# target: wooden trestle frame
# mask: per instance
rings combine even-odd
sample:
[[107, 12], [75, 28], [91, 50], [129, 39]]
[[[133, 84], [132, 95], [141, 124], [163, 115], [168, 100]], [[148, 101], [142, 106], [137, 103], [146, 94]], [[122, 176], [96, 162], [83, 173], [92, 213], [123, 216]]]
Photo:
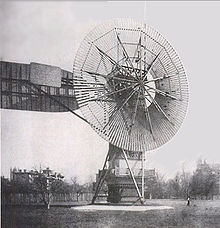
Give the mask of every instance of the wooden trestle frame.
[[[138, 185], [135, 179], [134, 174], [129, 164], [129, 162], [127, 156], [127, 155], [124, 149], [122, 149], [123, 155], [125, 159], [126, 163], [130, 173], [131, 178], [133, 182], [138, 195], [138, 201], [139, 199], [142, 205], [144, 204], [144, 156], [145, 152], [141, 152], [143, 153], [142, 156], [142, 195], [138, 187]], [[94, 195], [91, 204], [94, 204], [96, 199], [97, 199], [99, 193], [107, 175], [109, 174], [112, 168], [110, 167], [108, 167], [107, 171], [105, 171], [106, 165], [109, 158], [109, 151], [105, 159], [99, 180], [98, 181], [98, 185], [97, 183], [95, 193]], [[111, 160], [112, 160], [115, 158], [116, 154], [116, 152], [114, 152], [113, 156]]]

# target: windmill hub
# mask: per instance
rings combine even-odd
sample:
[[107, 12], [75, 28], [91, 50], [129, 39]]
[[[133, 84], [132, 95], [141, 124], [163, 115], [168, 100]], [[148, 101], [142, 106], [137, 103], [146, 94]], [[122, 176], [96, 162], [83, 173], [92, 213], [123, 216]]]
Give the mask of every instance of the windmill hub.
[[143, 79], [139, 80], [139, 86], [143, 88], [144, 86], [145, 88], [145, 84], [143, 80], [141, 80]]

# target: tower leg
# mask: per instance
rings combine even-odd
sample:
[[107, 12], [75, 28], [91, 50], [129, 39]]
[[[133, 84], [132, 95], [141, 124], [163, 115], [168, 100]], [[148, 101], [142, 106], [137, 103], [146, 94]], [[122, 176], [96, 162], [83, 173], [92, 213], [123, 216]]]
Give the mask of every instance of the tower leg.
[[136, 191], [137, 191], [138, 196], [141, 203], [142, 204], [144, 204], [144, 200], [143, 202], [142, 197], [136, 181], [134, 177], [134, 175], [130, 167], [127, 157], [126, 152], [122, 149], [125, 160], [127, 165], [130, 172], [131, 177], [134, 183]]
[[106, 166], [107, 160], [108, 162], [109, 154], [110, 153], [108, 153], [105, 159], [105, 162], [104, 162], [100, 177], [98, 183], [96, 187], [95, 193], [92, 200], [91, 204], [95, 204], [94, 203], [98, 195], [99, 191], [99, 188], [101, 187], [99, 187], [102, 181], [103, 176], [104, 178], [104, 174], [105, 170], [104, 172]]
[[[91, 204], [95, 204], [94, 203], [98, 195], [99, 191], [100, 191], [103, 184], [107, 175], [108, 175], [112, 168], [113, 167], [107, 167], [109, 168], [105, 171], [106, 164], [109, 158], [109, 153], [108, 153], [105, 160], [101, 174], [101, 178], [100, 176], [98, 183], [96, 187], [95, 193], [92, 200]], [[116, 153], [114, 153], [112, 158], [111, 159], [111, 160], [115, 159]]]
[[144, 194], [145, 190], [145, 178], [144, 180], [145, 176], [143, 175], [145, 175], [144, 171], [145, 172], [144, 166], [145, 158], [145, 152], [142, 152], [142, 198], [144, 202], [145, 198]]

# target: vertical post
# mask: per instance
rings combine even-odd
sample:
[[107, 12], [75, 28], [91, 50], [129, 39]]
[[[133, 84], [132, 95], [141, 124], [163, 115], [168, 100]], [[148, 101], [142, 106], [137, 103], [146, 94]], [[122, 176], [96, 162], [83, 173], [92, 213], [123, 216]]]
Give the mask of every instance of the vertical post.
[[144, 36], [144, 73], [146, 70], [146, 62], [147, 58], [146, 47], [146, 31], [147, 33], [146, 28], [146, 23], [144, 23], [144, 33], [145, 31]]
[[47, 209], [50, 209], [50, 186], [49, 179], [47, 176], [46, 180], [47, 184], [47, 196], [48, 198], [47, 201], [48, 199], [47, 204]]
[[[117, 64], [119, 61], [119, 43], [117, 39]], [[115, 31], [116, 33], [116, 30]]]
[[145, 152], [142, 152], [142, 199], [144, 200], [145, 199], [144, 195], [145, 185], [145, 179], [144, 181], [145, 173], [145, 169], [144, 165], [145, 159]]
[[140, 41], [139, 48], [140, 62], [140, 79], [142, 79], [142, 49], [141, 45], [142, 39], [142, 34], [140, 30]]

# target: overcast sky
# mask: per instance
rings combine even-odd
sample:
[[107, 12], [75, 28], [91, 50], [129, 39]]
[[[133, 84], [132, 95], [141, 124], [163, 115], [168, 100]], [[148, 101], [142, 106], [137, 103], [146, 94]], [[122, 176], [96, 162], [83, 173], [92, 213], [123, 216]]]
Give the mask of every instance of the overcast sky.
[[[211, 163], [220, 163], [219, 140], [220, 113], [219, 108], [219, 93], [220, 77], [219, 73], [220, 33], [219, 27], [220, 15], [220, 2], [164, 2], [146, 2], [146, 22], [162, 34], [176, 50], [182, 61], [188, 77], [190, 89], [190, 102], [187, 116], [178, 134], [169, 142], [160, 148], [147, 154], [147, 167], [155, 168], [168, 178], [172, 176], [183, 167], [187, 170], [193, 170], [199, 157]], [[0, 56], [2, 60], [26, 63], [35, 62], [50, 64], [72, 71], [74, 57], [80, 42], [93, 26], [106, 19], [117, 18], [131, 18], [143, 21], [145, 2], [49, 2], [19, 2], [0, 2]], [[88, 126], [70, 113], [45, 113], [25, 111], [1, 110], [1, 143], [2, 175], [8, 176], [10, 167], [15, 167], [30, 169], [34, 167], [39, 167], [40, 163], [44, 167], [49, 166], [53, 169], [61, 172], [68, 178], [78, 175], [81, 182], [87, 181], [90, 177], [94, 178], [97, 171], [101, 167], [109, 145]]]

